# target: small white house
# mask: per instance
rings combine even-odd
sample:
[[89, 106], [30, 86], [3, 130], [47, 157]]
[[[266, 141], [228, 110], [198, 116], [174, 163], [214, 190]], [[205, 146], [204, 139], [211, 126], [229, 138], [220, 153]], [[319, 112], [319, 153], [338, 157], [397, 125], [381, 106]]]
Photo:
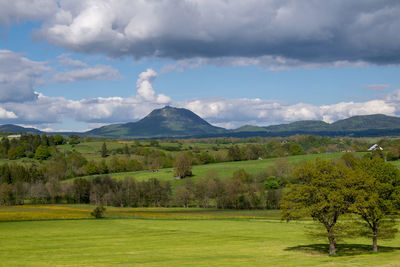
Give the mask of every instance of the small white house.
[[368, 152], [369, 151], [381, 150], [381, 151], [384, 149], [377, 144], [375, 144], [368, 148]]
[[8, 135], [8, 138], [19, 138], [22, 136], [19, 134], [15, 134], [17, 135]]

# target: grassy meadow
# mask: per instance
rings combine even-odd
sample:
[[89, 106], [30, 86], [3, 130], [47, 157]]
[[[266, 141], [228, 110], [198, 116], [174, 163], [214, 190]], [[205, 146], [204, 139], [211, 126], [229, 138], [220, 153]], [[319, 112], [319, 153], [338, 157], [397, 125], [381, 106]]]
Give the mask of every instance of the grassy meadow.
[[[370, 253], [370, 239], [355, 239], [342, 241], [338, 245], [338, 256], [328, 257], [326, 240], [313, 240], [304, 234], [305, 228], [312, 222], [308, 220], [287, 223], [281, 222], [277, 211], [245, 211], [190, 209], [128, 208], [108, 208], [106, 219], [89, 219], [89, 212], [93, 207], [85, 205], [45, 205], [25, 207], [1, 207], [0, 238], [0, 266], [114, 266], [118, 265], [143, 266], [318, 266], [400, 266], [400, 236], [394, 240], [380, 242], [380, 251], [377, 255]], [[28, 219], [30, 213], [36, 213], [41, 210], [43, 218], [37, 217]], [[16, 214], [25, 213], [25, 219], [11, 217]], [[7, 215], [12, 221], [7, 222]]]
[[[208, 171], [215, 171], [220, 178], [231, 177], [234, 172], [240, 169], [243, 169], [250, 174], [256, 174], [264, 171], [269, 167], [273, 165], [277, 158], [270, 158], [268, 159], [256, 160], [240, 161], [217, 163], [201, 165], [196, 165], [192, 167], [193, 176], [190, 179], [196, 180], [205, 176]], [[148, 170], [131, 172], [113, 173], [109, 174], [112, 178], [121, 179], [125, 177], [133, 177], [138, 180], [147, 180], [151, 178], [156, 178], [160, 180], [169, 181], [179, 184], [182, 180], [174, 181], [174, 172], [173, 168], [164, 168], [155, 172]], [[317, 158], [328, 160], [339, 158], [344, 154], [342, 153], [325, 153], [321, 154], [313, 154], [285, 157], [289, 163], [296, 164], [310, 160], [314, 160]], [[91, 176], [86, 176], [87, 178]]]

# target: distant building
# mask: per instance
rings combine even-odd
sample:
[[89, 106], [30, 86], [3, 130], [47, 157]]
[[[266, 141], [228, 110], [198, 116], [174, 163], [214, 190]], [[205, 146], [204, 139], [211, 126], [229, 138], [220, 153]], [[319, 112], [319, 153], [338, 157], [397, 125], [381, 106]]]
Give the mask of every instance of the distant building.
[[368, 148], [368, 152], [369, 151], [381, 150], [381, 151], [384, 149], [377, 144], [375, 144]]
[[350, 153], [354, 152], [354, 150], [342, 150], [342, 153]]
[[9, 135], [8, 138], [19, 138], [22, 136], [19, 134], [15, 135]]

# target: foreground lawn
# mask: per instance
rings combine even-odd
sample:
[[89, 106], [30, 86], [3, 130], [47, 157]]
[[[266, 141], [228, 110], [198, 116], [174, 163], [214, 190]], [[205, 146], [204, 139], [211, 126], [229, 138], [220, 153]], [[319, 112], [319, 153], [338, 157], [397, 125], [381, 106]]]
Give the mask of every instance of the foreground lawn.
[[[304, 228], [311, 223], [306, 221], [287, 223], [274, 219], [263, 219], [261, 215], [277, 216], [276, 211], [228, 211], [222, 219], [217, 218], [219, 212], [211, 210], [209, 214], [211, 219], [135, 219], [130, 217], [101, 219], [51, 220], [0, 222], [0, 266], [52, 266], [56, 265], [91, 266], [113, 266], [117, 265], [156, 266], [313, 266], [400, 266], [400, 238], [387, 242], [380, 242], [381, 252], [377, 254], [370, 253], [370, 241], [363, 239], [355, 239], [340, 243], [337, 257], [330, 257], [326, 254], [328, 249], [324, 241], [310, 239], [304, 235]], [[110, 212], [133, 211], [175, 213], [181, 214], [186, 211], [193, 214], [203, 214], [208, 211], [201, 209], [132, 209], [110, 208]], [[47, 208], [90, 210], [90, 206], [40, 206], [41, 210]], [[243, 218], [247, 215], [255, 215], [255, 219]]]

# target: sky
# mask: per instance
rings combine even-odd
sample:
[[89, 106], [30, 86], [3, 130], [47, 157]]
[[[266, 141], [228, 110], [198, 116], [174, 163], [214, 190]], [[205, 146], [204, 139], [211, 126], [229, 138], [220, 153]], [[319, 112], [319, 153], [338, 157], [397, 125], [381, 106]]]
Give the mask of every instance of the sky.
[[167, 105], [189, 109], [214, 125], [229, 128], [236, 128], [247, 124], [264, 126], [302, 120], [321, 120], [331, 122], [357, 115], [378, 114], [400, 116], [400, 2], [393, 0], [210, 0], [58, 0], [0, 0], [0, 124], [9, 123], [33, 127], [47, 131], [83, 131], [109, 124], [137, 121], [153, 110]]

